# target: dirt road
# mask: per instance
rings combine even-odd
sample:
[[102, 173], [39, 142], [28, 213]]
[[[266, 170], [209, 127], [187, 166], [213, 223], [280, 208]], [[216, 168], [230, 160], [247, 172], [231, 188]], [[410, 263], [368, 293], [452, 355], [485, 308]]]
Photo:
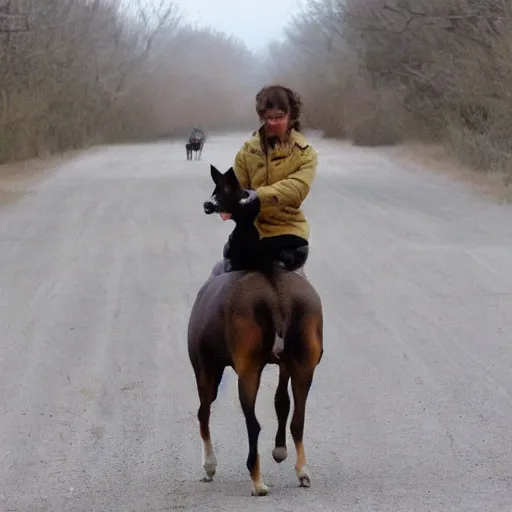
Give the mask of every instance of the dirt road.
[[4, 193], [18, 194], [0, 209], [0, 511], [38, 511], [151, 512], [172, 510], [219, 511], [509, 512], [512, 507], [512, 207], [493, 204], [438, 176], [408, 172], [382, 152], [313, 139], [321, 157], [318, 177], [305, 206], [312, 228], [308, 273], [323, 298], [325, 315], [325, 350], [308, 403], [305, 444], [313, 480], [311, 489], [298, 489], [294, 469], [294, 450], [285, 463], [276, 466], [271, 456], [276, 425], [273, 403], [276, 368], [266, 368], [256, 408], [261, 425], [260, 450], [269, 497], [250, 498], [250, 481], [245, 466], [247, 443], [244, 419], [237, 400], [235, 375], [228, 370], [213, 410], [212, 433], [219, 465], [215, 483], [202, 484], [201, 448], [196, 417], [198, 399], [186, 347], [186, 322], [195, 294], [219, 255], [232, 224], [202, 214], [202, 204], [212, 191], [208, 163], [227, 169], [245, 134], [208, 139], [201, 162], [186, 162], [182, 143], [99, 148], [63, 163], [38, 182], [25, 184], [22, 194], [10, 183]]

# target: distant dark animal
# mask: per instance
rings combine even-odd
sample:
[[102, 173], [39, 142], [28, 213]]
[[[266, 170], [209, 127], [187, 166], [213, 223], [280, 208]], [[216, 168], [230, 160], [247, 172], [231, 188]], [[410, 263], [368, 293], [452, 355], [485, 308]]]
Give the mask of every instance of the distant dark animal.
[[198, 160], [202, 157], [201, 156], [204, 142], [201, 138], [201, 140], [193, 140], [186, 143], [186, 148], [187, 160], [192, 160], [193, 152], [195, 152], [195, 159]]
[[187, 160], [192, 160], [192, 153], [195, 152], [196, 160], [201, 158], [202, 151], [203, 147], [206, 137], [204, 131], [197, 127], [195, 127], [192, 131], [186, 144], [186, 148]]
[[[260, 496], [268, 494], [268, 489], [262, 479], [258, 449], [260, 426], [255, 414], [255, 405], [262, 371], [266, 364], [276, 362], [275, 351], [276, 339], [284, 341], [277, 363], [279, 367], [279, 380], [274, 401], [278, 424], [273, 455], [276, 462], [281, 462], [287, 458], [286, 425], [290, 409], [288, 386], [290, 379], [294, 401], [294, 410], [290, 428], [297, 454], [295, 469], [301, 487], [311, 486], [311, 473], [307, 467], [303, 441], [306, 401], [315, 370], [323, 355], [323, 317], [321, 300], [311, 283], [300, 275], [264, 261], [259, 269], [257, 259], [247, 258], [248, 270], [238, 270], [210, 276], [198, 293], [190, 315], [188, 329], [188, 352], [195, 375], [200, 404], [198, 414], [203, 450], [203, 467], [206, 473], [205, 481], [211, 481], [216, 472], [217, 463], [211, 439], [209, 425], [211, 406], [217, 396], [218, 387], [227, 366], [232, 367], [238, 376], [239, 398], [246, 421], [249, 444], [247, 465], [251, 478], [253, 495]], [[215, 186], [211, 200], [204, 204], [205, 213], [224, 212], [231, 213], [236, 226], [232, 234], [232, 244], [251, 248], [255, 238], [254, 213], [239, 206], [239, 200], [248, 194], [241, 188], [232, 168], [223, 174], [211, 165], [211, 173]]]

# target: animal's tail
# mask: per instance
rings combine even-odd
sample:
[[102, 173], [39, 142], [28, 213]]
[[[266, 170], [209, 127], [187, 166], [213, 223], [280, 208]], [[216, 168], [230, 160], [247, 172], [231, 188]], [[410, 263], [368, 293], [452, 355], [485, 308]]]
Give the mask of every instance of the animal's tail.
[[269, 281], [272, 287], [274, 292], [270, 306], [272, 318], [275, 334], [273, 342], [272, 354], [277, 361], [284, 350], [284, 340], [286, 336], [286, 317], [282, 302], [276, 282], [279, 269], [275, 264], [268, 267], [264, 273], [266, 277]]
[[261, 265], [257, 271], [264, 276], [272, 288], [267, 295], [267, 292], [255, 306], [255, 313], [258, 323], [265, 326], [265, 344], [268, 350], [272, 352], [272, 358], [274, 362], [278, 362], [280, 356], [284, 350], [284, 340], [286, 337], [286, 316], [277, 286], [276, 285], [278, 269], [270, 265]]
[[279, 296], [276, 290], [275, 296], [275, 300], [272, 301], [271, 309], [274, 328], [275, 330], [276, 336], [283, 338], [285, 335], [285, 317], [284, 313]]

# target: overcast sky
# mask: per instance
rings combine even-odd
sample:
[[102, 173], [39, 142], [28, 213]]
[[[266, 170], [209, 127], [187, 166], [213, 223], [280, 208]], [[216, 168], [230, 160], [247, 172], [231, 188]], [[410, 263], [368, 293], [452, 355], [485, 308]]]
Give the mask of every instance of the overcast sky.
[[188, 21], [208, 25], [227, 33], [233, 34], [243, 40], [251, 50], [261, 49], [268, 41], [275, 39], [280, 39], [283, 33], [283, 28], [293, 15], [297, 14], [300, 9], [301, 1], [297, 0], [176, 0], [182, 10], [186, 15]]

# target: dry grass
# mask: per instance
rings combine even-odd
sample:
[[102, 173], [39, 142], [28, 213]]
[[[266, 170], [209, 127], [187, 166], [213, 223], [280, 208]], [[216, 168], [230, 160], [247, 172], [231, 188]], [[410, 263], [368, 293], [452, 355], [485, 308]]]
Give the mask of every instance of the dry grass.
[[84, 147], [103, 142], [146, 141], [189, 132], [193, 124], [200, 124], [206, 131], [252, 125], [256, 75], [249, 71], [257, 69], [257, 58], [239, 41], [207, 28], [192, 28], [184, 21], [173, 0], [132, 0], [129, 12], [124, 0], [39, 0], [31, 2], [7, 2], [8, 13], [30, 15], [31, 25], [27, 32], [0, 33], [0, 164]]
[[[276, 77], [291, 84], [300, 90], [309, 109], [308, 119], [313, 127], [324, 129], [328, 135], [351, 139], [356, 145], [373, 146], [394, 144], [419, 139], [424, 143], [440, 143], [449, 148], [450, 160], [485, 175], [484, 182], [493, 184], [492, 189], [503, 187], [506, 197], [512, 177], [512, 139], [509, 134], [512, 123], [512, 5], [510, 0], [351, 0], [309, 0], [305, 10], [290, 26], [287, 40], [273, 52], [275, 58], [274, 71]], [[478, 179], [471, 172], [473, 182]]]
[[480, 172], [476, 171], [471, 167], [462, 163], [451, 151], [441, 144], [427, 144], [418, 142], [403, 144], [391, 149], [388, 154], [399, 164], [407, 169], [422, 172], [433, 172], [447, 177], [455, 182], [461, 183], [469, 187], [473, 190], [490, 198], [503, 202], [512, 202], [512, 187], [508, 181], [509, 174], [498, 171]]
[[37, 184], [41, 182], [54, 173], [58, 166], [66, 163], [82, 153], [80, 150], [71, 150], [41, 158], [34, 158], [22, 161], [0, 165], [0, 207], [9, 205], [14, 203], [28, 194], [32, 193], [32, 188]]

